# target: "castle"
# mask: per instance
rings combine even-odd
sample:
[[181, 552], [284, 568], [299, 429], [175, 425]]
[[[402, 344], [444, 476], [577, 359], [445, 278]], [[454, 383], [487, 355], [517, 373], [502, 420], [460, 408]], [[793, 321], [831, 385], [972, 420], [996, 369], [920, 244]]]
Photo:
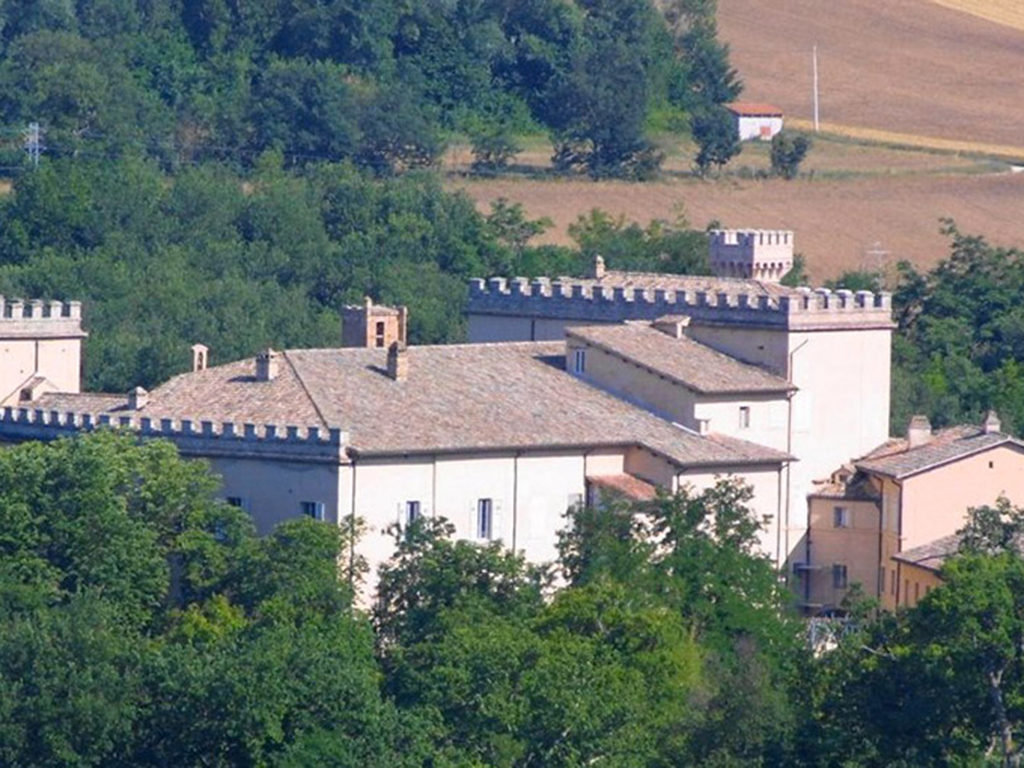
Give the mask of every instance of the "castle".
[[[82, 331], [78, 304], [0, 302], [0, 395], [0, 442], [51, 438], [110, 424], [173, 440], [183, 455], [205, 458], [222, 477], [224, 499], [249, 511], [261, 531], [300, 513], [338, 525], [366, 522], [357, 552], [374, 567], [393, 552], [393, 532], [422, 515], [444, 515], [467, 540], [501, 540], [536, 562], [551, 560], [567, 507], [611, 495], [643, 499], [687, 485], [700, 489], [728, 476], [741, 478], [753, 488], [751, 506], [762, 525], [760, 547], [786, 573], [810, 610], [836, 603], [846, 590], [848, 574], [873, 576], [888, 567], [878, 546], [875, 559], [847, 563], [834, 526], [820, 535], [821, 504], [857, 507], [835, 475], [839, 468], [888, 444], [891, 298], [883, 293], [795, 289], [776, 282], [792, 264], [793, 236], [790, 232], [720, 231], [709, 236], [715, 278], [607, 270], [599, 257], [588, 278], [472, 280], [466, 311], [470, 344], [407, 347], [407, 311], [366, 303], [343, 308], [342, 348], [262, 352], [253, 358], [211, 366], [204, 346], [193, 347], [193, 368], [148, 392], [138, 387], [125, 394], [81, 393], [78, 372]], [[1017, 445], [1004, 441], [984, 445], [1017, 454]], [[881, 479], [872, 503], [886, 497]]]

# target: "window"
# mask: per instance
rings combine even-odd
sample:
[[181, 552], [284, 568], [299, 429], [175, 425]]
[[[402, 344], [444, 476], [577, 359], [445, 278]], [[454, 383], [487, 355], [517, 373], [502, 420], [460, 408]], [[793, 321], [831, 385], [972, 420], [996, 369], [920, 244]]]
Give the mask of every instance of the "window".
[[245, 511], [250, 511], [250, 506], [248, 498], [233, 496], [225, 498], [226, 503], [230, 506], [242, 509]]
[[585, 372], [586, 356], [586, 351], [583, 349], [575, 349], [573, 356], [573, 372], [576, 374], [581, 374]]
[[493, 500], [488, 498], [483, 499], [479, 499], [477, 505], [477, 538], [481, 540], [491, 540], [493, 532]]
[[739, 429], [746, 429], [750, 427], [750, 406], [741, 406], [739, 409]]
[[381, 321], [377, 321], [375, 324], [375, 344], [377, 348], [383, 348], [385, 345], [385, 322]]
[[903, 586], [903, 592], [902, 596], [904, 605], [906, 605], [909, 599], [909, 579], [905, 579]]
[[850, 528], [850, 515], [848, 507], [836, 506], [834, 509], [833, 524], [835, 528]]
[[303, 514], [312, 518], [315, 520], [322, 521], [324, 520], [324, 503], [317, 501], [301, 501], [301, 510]]
[[405, 509], [404, 524], [408, 526], [414, 523], [421, 516], [421, 506], [419, 500], [414, 500], [405, 502]]
[[915, 582], [914, 587], [914, 597], [915, 605], [919, 601], [920, 597], [920, 583]]
[[833, 588], [838, 589], [845, 589], [847, 586], [847, 566], [840, 564], [834, 564], [832, 568], [832, 574]]

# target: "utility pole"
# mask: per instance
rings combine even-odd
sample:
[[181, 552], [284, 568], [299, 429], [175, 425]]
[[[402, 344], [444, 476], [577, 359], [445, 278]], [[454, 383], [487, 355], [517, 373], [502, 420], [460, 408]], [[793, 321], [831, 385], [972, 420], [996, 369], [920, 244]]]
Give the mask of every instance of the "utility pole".
[[819, 130], [819, 85], [818, 66], [817, 47], [816, 43], [813, 47], [812, 61], [813, 71], [813, 98], [814, 120], [814, 130], [816, 134]]
[[25, 141], [24, 147], [30, 158], [34, 169], [38, 167], [39, 161], [42, 150], [41, 132], [39, 123], [33, 121], [24, 132]]

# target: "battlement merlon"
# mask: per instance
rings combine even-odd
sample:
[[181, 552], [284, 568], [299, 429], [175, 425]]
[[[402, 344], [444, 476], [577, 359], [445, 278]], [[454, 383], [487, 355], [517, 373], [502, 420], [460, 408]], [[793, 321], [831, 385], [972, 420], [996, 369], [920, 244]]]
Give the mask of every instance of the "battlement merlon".
[[0, 339], [84, 338], [88, 335], [82, 328], [82, 302], [74, 301], [65, 302], [55, 301], [31, 300], [27, 301], [0, 296]]
[[711, 292], [595, 285], [592, 281], [553, 281], [549, 279], [470, 279], [467, 314], [538, 318], [600, 323], [634, 320], [653, 320], [664, 315], [688, 315], [697, 324], [742, 326], [794, 330], [893, 328], [891, 294], [883, 292], [836, 290], [802, 288], [789, 293], [752, 293], [740, 290]]
[[349, 434], [335, 427], [326, 431], [316, 427], [301, 427], [285, 425], [200, 421], [188, 419], [151, 418], [111, 413], [68, 412], [7, 406], [0, 410], [0, 441], [49, 440], [106, 427], [133, 431], [143, 438], [164, 438], [173, 441], [183, 455], [207, 457], [254, 457], [330, 463], [347, 461], [346, 450], [349, 443]]

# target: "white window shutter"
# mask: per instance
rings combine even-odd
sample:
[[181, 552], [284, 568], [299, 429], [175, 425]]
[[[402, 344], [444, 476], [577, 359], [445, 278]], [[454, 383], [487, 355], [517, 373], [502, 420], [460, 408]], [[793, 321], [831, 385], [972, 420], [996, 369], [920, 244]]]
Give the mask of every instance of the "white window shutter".
[[502, 503], [500, 499], [494, 499], [493, 504], [491, 527], [491, 540], [505, 539], [503, 524]]
[[401, 502], [397, 502], [396, 517], [395, 521], [399, 528], [399, 530], [404, 530], [405, 526], [404, 513], [404, 506]]
[[472, 503], [469, 508], [468, 524], [464, 538], [476, 541], [478, 532], [478, 520], [477, 503]]

